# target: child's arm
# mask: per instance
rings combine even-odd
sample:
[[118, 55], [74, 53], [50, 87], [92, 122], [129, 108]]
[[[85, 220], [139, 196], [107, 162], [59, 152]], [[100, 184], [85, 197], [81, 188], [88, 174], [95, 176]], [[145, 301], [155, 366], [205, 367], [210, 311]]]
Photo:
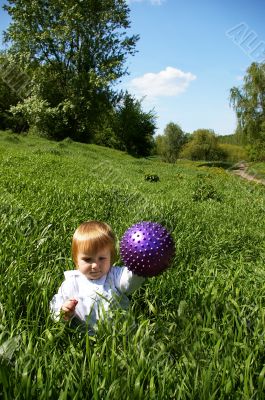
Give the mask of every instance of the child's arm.
[[145, 280], [146, 278], [139, 276], [135, 274], [126, 267], [119, 268], [115, 267], [113, 267], [114, 276], [115, 280], [115, 285], [118, 290], [122, 293], [130, 294], [140, 287]]
[[57, 294], [55, 295], [50, 303], [50, 308], [53, 316], [55, 320], [59, 320], [62, 313], [64, 315], [64, 319], [67, 320], [71, 318], [74, 314], [75, 308], [78, 302], [76, 299], [77, 295], [75, 292], [73, 282], [69, 280], [64, 281], [59, 289]]

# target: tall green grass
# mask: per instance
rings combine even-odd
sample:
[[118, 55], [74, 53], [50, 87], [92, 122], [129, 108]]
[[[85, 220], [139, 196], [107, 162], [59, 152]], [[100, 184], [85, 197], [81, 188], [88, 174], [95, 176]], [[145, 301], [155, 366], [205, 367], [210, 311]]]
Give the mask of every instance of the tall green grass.
[[[1, 236], [0, 257], [1, 269], [0, 292], [0, 396], [4, 399], [249, 399], [264, 399], [264, 350], [265, 296], [264, 187], [243, 181], [220, 168], [200, 167], [198, 163], [182, 162], [170, 165], [154, 160], [134, 159], [120, 152], [93, 145], [85, 145], [66, 141], [58, 143], [36, 138], [20, 137], [2, 133], [0, 137], [0, 184]], [[70, 252], [71, 236], [81, 221], [94, 218], [106, 221], [112, 226], [119, 240], [130, 225], [141, 220], [150, 220], [162, 223], [172, 232], [176, 246], [176, 254], [172, 268], [160, 276], [148, 280], [143, 287], [133, 294], [129, 313], [117, 312], [111, 320], [99, 323], [97, 336], [90, 337], [65, 322], [53, 323], [49, 313], [49, 302], [63, 279], [63, 270], [73, 268]], [[159, 182], [147, 182], [144, 178], [147, 173], [159, 175]]]

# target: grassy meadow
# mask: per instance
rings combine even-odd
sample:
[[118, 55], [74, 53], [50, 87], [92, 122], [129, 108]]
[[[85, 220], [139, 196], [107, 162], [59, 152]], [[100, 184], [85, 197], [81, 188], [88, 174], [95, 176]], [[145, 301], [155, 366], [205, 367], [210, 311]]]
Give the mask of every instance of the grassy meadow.
[[[173, 165], [160, 162], [155, 158], [135, 159], [121, 152], [97, 146], [75, 143], [70, 140], [54, 142], [39, 138], [18, 136], [3, 131], [0, 135], [0, 185], [1, 235], [0, 258], [1, 271], [0, 288], [0, 398], [5, 399], [57, 399], [62, 400], [93, 399], [181, 399], [264, 399], [265, 395], [265, 203], [265, 186], [244, 181], [224, 169], [181, 160]], [[63, 322], [55, 323], [49, 315], [49, 302], [63, 280], [63, 270], [73, 268], [70, 251], [72, 234], [80, 223], [89, 219], [104, 220], [111, 225], [119, 241], [127, 228], [134, 223], [144, 220], [159, 222], [171, 230], [176, 246], [176, 253], [172, 267], [160, 276], [148, 280], [143, 287], [132, 295], [129, 313], [117, 312], [113, 321], [100, 323], [98, 336], [89, 337]], [[159, 175], [159, 182], [145, 181], [145, 175]]]

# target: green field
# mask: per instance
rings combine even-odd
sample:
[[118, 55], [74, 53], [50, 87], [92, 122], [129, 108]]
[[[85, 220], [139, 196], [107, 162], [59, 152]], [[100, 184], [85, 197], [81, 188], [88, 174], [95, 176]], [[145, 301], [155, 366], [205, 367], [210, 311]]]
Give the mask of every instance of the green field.
[[[17, 136], [2, 132], [0, 136], [0, 176], [1, 240], [0, 255], [1, 269], [0, 292], [0, 397], [4, 399], [162, 399], [265, 399], [265, 225], [265, 187], [244, 181], [221, 168], [203, 166], [199, 163], [178, 162], [174, 165], [162, 163], [155, 159], [135, 159], [121, 152], [93, 145], [78, 144], [66, 139], [62, 142], [54, 142], [39, 138]], [[49, 302], [62, 282], [64, 269], [73, 269], [70, 252], [71, 238], [76, 228], [83, 220], [100, 219], [111, 225], [119, 240], [129, 226], [142, 220], [149, 220], [161, 223], [171, 231], [176, 245], [176, 254], [172, 268], [160, 276], [148, 280], [145, 285], [132, 296], [130, 312], [125, 316], [118, 311], [114, 321], [99, 324], [99, 333], [95, 338], [84, 335], [62, 322], [54, 323], [49, 314]], [[145, 175], [159, 175], [159, 182], [145, 181]]]

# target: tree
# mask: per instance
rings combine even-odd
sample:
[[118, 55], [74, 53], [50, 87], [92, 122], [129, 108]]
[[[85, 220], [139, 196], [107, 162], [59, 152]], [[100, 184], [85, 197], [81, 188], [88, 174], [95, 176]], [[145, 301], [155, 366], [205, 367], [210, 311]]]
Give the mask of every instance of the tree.
[[166, 127], [162, 136], [158, 136], [156, 140], [157, 153], [161, 156], [164, 161], [173, 163], [176, 162], [182, 147], [187, 141], [187, 136], [182, 130], [180, 126], [172, 122], [170, 122]]
[[244, 78], [244, 82], [241, 88], [233, 87], [230, 91], [230, 101], [237, 114], [238, 124], [237, 130], [244, 138], [245, 143], [255, 144], [256, 143], [264, 143], [265, 139], [265, 63], [252, 63], [248, 69]]
[[213, 130], [207, 129], [198, 129], [192, 133], [190, 140], [183, 148], [181, 152], [181, 157], [193, 160], [202, 160], [211, 161], [224, 160], [226, 157], [226, 155], [218, 143], [218, 139]]
[[[30, 116], [29, 122], [33, 125], [39, 124], [39, 128], [54, 136], [72, 136], [83, 141], [91, 139], [93, 132], [105, 110], [115, 103], [116, 97], [113, 87], [114, 83], [127, 73], [125, 63], [127, 56], [134, 54], [138, 35], [127, 36], [126, 32], [130, 26], [129, 17], [129, 8], [125, 0], [55, 0], [51, 1], [41, 0], [30, 1], [26, 0], [8, 0], [9, 5], [3, 6], [13, 19], [5, 34], [5, 41], [10, 44], [9, 52], [16, 62], [20, 64], [32, 79], [32, 97], [20, 105], [18, 111]], [[43, 122], [39, 120], [43, 114]], [[37, 111], [42, 108], [43, 113]]]
[[144, 112], [142, 109], [141, 102], [127, 92], [126, 91], [116, 109], [116, 125], [115, 129], [120, 146], [120, 149], [125, 151], [134, 156], [149, 156], [154, 145], [153, 135], [155, 134], [156, 125], [155, 123], [156, 117], [154, 111]]
[[[9, 62], [7, 57], [4, 52], [0, 52], [0, 129], [11, 129], [16, 132], [20, 132], [28, 128], [26, 121], [22, 118], [13, 116], [10, 110], [11, 107], [16, 105], [19, 102], [20, 98], [18, 94], [12, 85], [10, 81], [14, 78], [16, 79], [18, 75], [18, 70], [11, 70], [9, 67]], [[18, 80], [15, 81], [14, 84], [18, 84]], [[12, 72], [15, 75], [12, 78]]]

